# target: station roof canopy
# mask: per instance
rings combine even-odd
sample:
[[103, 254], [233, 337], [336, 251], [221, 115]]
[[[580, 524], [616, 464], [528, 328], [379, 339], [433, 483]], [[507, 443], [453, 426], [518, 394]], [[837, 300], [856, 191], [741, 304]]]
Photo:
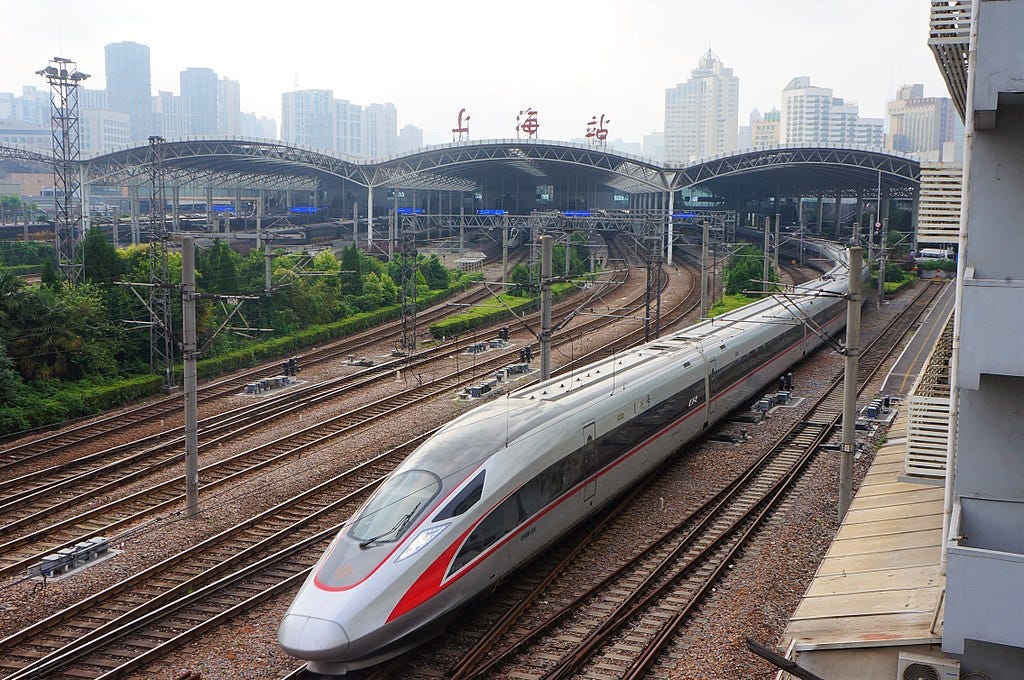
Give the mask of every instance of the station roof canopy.
[[[165, 183], [172, 185], [312, 189], [344, 179], [366, 187], [473, 191], [484, 182], [567, 186], [597, 184], [631, 195], [699, 187], [718, 195], [758, 192], [771, 196], [874, 190], [880, 184], [889, 191], [917, 188], [921, 168], [916, 160], [891, 151], [817, 146], [779, 147], [738, 152], [682, 166], [662, 165], [655, 161], [595, 146], [533, 139], [508, 139], [462, 142], [432, 146], [382, 159], [368, 160], [265, 140], [229, 139], [185, 139], [123, 150], [83, 160], [86, 184], [148, 184], [156, 156], [162, 157]], [[11, 157], [25, 152], [11, 147], [0, 147], [0, 157]]]

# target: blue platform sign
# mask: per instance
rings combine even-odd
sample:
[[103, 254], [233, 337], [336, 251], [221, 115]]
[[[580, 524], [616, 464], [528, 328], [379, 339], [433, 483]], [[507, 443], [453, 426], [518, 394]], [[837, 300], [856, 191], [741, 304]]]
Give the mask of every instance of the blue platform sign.
[[234, 213], [235, 211], [234, 207], [230, 205], [213, 205], [213, 212], [227, 212]]
[[477, 212], [478, 215], [503, 215], [507, 214], [507, 210], [501, 209], [478, 209]]
[[397, 214], [422, 214], [424, 209], [417, 208], [403, 207], [405, 208], [401, 207], [397, 209]]
[[678, 219], [691, 219], [697, 217], [697, 213], [693, 212], [681, 212], [677, 213], [673, 213], [671, 218]]
[[290, 212], [295, 213], [315, 213], [320, 211], [324, 209], [323, 207], [309, 206], [293, 206], [290, 210]]
[[562, 214], [568, 217], [587, 217], [591, 216], [591, 211], [567, 211]]

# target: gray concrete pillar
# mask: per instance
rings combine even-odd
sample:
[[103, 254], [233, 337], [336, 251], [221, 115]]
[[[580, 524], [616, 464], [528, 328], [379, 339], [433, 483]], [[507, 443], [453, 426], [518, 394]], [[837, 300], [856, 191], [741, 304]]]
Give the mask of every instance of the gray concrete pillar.
[[138, 185], [129, 185], [130, 215], [132, 239], [132, 245], [138, 245], [140, 241], [139, 208], [139, 189]]
[[243, 214], [242, 201], [242, 193], [241, 189], [236, 189], [234, 196], [234, 202], [235, 216], [240, 218]]
[[817, 228], [815, 233], [820, 236], [822, 232], [823, 222], [823, 194], [819, 193], [817, 196]]
[[217, 231], [217, 228], [214, 222], [213, 197], [213, 192], [212, 188], [206, 188], [206, 216], [207, 230], [212, 233]]
[[180, 230], [180, 186], [172, 186], [172, 230], [176, 232]]
[[835, 227], [834, 238], [838, 239], [841, 232], [841, 215], [842, 191], [837, 188], [835, 199], [835, 216], [834, 221]]

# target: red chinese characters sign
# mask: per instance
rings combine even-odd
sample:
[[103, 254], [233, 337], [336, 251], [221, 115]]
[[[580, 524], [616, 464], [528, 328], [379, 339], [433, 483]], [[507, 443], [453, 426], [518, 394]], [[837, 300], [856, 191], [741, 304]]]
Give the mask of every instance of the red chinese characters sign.
[[452, 128], [453, 137], [453, 141], [464, 141], [468, 140], [470, 115], [466, 115], [466, 108], [461, 108], [458, 114], [458, 120], [456, 128]]
[[606, 143], [608, 132], [607, 124], [610, 123], [610, 119], [606, 119], [605, 115], [601, 114], [600, 119], [595, 115], [587, 125], [587, 131], [585, 137], [594, 144], [604, 146]]
[[539, 129], [538, 114], [537, 110], [528, 107], [520, 111], [516, 118], [517, 123], [516, 128], [517, 137], [521, 137], [524, 133], [527, 138], [535, 138]]

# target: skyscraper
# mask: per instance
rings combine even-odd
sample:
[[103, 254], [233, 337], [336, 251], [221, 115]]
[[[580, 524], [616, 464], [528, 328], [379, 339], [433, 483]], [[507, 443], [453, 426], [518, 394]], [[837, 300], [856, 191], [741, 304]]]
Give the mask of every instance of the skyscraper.
[[211, 69], [190, 67], [180, 73], [180, 86], [181, 96], [188, 101], [191, 109], [192, 123], [192, 134], [200, 136], [213, 136], [217, 134], [218, 88], [217, 74]]
[[105, 67], [108, 101], [108, 105], [111, 110], [128, 114], [131, 143], [143, 143], [154, 131], [151, 101], [150, 51], [148, 47], [131, 41], [107, 44], [105, 50]]
[[398, 131], [397, 124], [397, 108], [391, 103], [371, 104], [363, 109], [362, 123], [363, 155], [370, 158], [383, 158], [395, 154]]
[[353, 156], [362, 156], [362, 107], [345, 100], [334, 100], [334, 151]]
[[311, 89], [282, 93], [282, 111], [281, 138], [283, 142], [329, 151], [334, 150], [333, 99], [333, 91]]
[[887, 115], [889, 123], [889, 132], [886, 139], [886, 148], [907, 153], [926, 155], [933, 161], [950, 161], [955, 159], [941, 157], [944, 144], [963, 138], [963, 126], [956, 114], [951, 98], [939, 97], [924, 98], [922, 84], [905, 84], [898, 89], [897, 98], [887, 103]]
[[862, 147], [882, 147], [882, 119], [860, 118], [857, 102], [834, 97], [832, 88], [812, 86], [809, 77], [801, 76], [792, 79], [782, 92], [779, 139], [781, 145], [832, 145]]
[[406, 124], [399, 132], [398, 137], [398, 152], [408, 152], [423, 147], [424, 143], [423, 138], [423, 130], [410, 124]]
[[756, 121], [752, 121], [752, 147], [756, 149], [760, 149], [777, 146], [779, 143], [780, 121], [780, 113], [777, 108], [772, 107], [772, 110], [766, 113]]
[[686, 83], [667, 89], [665, 97], [665, 159], [667, 163], [687, 163], [697, 159], [735, 150], [737, 141], [738, 101], [739, 82], [730, 68], [725, 68], [723, 63], [710, 49], [699, 61]]
[[240, 85], [238, 81], [222, 77], [217, 83], [218, 87], [217, 94], [217, 133], [222, 136], [229, 137], [235, 137], [240, 134], [241, 126], [240, 93]]

